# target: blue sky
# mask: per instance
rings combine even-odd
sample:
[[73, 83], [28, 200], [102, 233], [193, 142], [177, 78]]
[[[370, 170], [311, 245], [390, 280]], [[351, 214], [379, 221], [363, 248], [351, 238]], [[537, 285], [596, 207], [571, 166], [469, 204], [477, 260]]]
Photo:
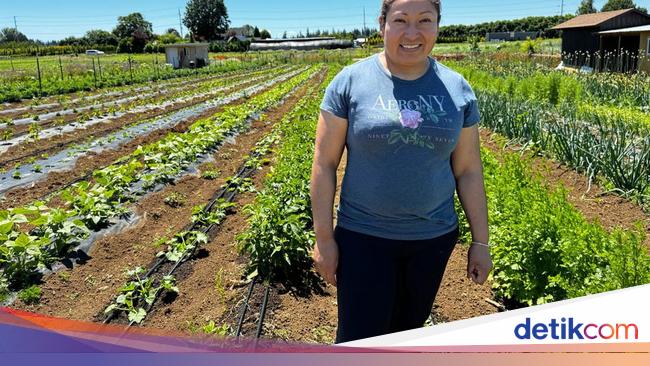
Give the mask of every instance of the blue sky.
[[[12, 16], [16, 16], [18, 29], [30, 38], [47, 41], [61, 39], [71, 35], [82, 36], [88, 29], [99, 29], [112, 30], [116, 23], [117, 16], [126, 15], [132, 12], [141, 12], [147, 20], [153, 23], [154, 32], [161, 33], [168, 28], [179, 28], [178, 10], [183, 11], [187, 0], [104, 0], [100, 1], [62, 0], [0, 0], [0, 28], [15, 26]], [[290, 35], [300, 31], [322, 29], [362, 29], [364, 22], [364, 6], [367, 27], [376, 27], [376, 19], [379, 12], [380, 0], [330, 0], [324, 1], [290, 0], [275, 1], [267, 0], [225, 0], [232, 26], [249, 24], [268, 29], [274, 37], [280, 37], [285, 30]], [[443, 14], [442, 25], [457, 24], [473, 24], [488, 21], [543, 15], [556, 15], [560, 13], [562, 0], [504, 0], [498, 1], [476, 0], [442, 0]], [[564, 0], [564, 13], [575, 13], [581, 0]], [[636, 4], [650, 9], [650, 0], [635, 0]], [[594, 0], [595, 6], [599, 9], [607, 0]]]

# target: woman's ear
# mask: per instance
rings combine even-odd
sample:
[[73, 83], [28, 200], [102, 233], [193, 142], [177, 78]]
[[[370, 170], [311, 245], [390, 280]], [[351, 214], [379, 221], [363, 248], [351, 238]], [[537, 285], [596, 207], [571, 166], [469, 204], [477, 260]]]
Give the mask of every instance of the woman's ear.
[[383, 39], [384, 36], [385, 20], [382, 16], [381, 16], [378, 17], [379, 28], [379, 32]]

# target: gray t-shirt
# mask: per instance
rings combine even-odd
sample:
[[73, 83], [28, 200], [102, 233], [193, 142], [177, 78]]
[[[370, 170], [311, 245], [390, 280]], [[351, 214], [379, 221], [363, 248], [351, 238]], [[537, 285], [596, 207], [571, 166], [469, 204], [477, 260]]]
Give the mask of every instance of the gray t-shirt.
[[403, 80], [389, 74], [381, 64], [377, 54], [345, 68], [335, 77], [326, 90], [321, 109], [348, 120], [346, 143], [348, 155], [341, 193], [337, 224], [346, 229], [387, 239], [415, 240], [430, 239], [447, 233], [456, 228], [458, 221], [454, 208], [455, 179], [450, 164], [450, 156], [456, 145], [462, 128], [471, 126], [479, 122], [480, 116], [474, 93], [462, 76], [430, 58], [430, 67], [423, 76], [415, 80]]

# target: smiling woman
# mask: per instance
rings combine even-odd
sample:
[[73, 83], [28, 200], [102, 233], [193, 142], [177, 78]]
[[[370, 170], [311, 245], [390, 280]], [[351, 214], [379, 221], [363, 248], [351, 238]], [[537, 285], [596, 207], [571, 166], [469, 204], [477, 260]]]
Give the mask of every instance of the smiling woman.
[[[378, 21], [384, 40], [384, 51], [345, 68], [328, 86], [321, 107], [312, 172], [311, 193], [316, 243], [313, 256], [316, 267], [325, 280], [337, 287], [338, 316], [337, 343], [421, 327], [429, 315], [447, 263], [458, 237], [458, 219], [454, 209], [454, 193], [457, 192], [470, 225], [473, 241], [468, 254], [467, 274], [475, 283], [483, 284], [492, 266], [488, 244], [487, 210], [480, 156], [477, 124], [480, 119], [475, 95], [462, 76], [429, 57], [437, 38], [441, 3], [437, 0], [384, 0]], [[336, 230], [333, 226], [332, 208], [335, 191], [336, 173], [344, 148], [347, 148], [347, 163], [341, 190]]]

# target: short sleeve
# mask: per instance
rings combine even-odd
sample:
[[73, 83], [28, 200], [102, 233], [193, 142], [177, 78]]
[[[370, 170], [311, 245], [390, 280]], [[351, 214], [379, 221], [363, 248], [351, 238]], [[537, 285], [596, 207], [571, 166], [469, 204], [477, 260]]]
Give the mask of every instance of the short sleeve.
[[463, 128], [470, 127], [476, 124], [480, 121], [480, 113], [476, 96], [472, 89], [467, 81], [463, 79], [463, 88], [464, 98], [466, 103], [464, 107], [464, 115]]
[[331, 113], [340, 118], [348, 119], [349, 105], [349, 92], [350, 82], [347, 68], [338, 73], [325, 90], [324, 97], [320, 105], [320, 109]]

